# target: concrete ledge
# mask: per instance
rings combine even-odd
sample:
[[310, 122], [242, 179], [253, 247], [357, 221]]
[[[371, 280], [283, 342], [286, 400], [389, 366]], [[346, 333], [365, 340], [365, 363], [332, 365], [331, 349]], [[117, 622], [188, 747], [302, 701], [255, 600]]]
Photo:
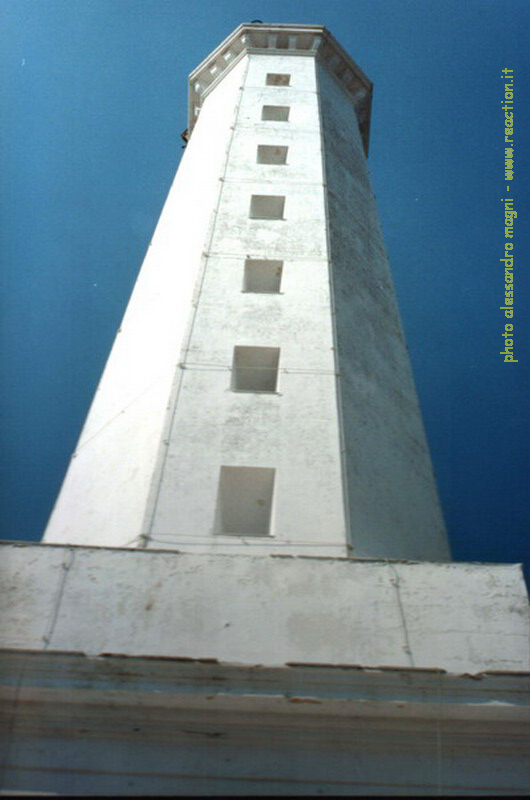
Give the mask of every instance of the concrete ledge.
[[138, 704], [142, 696], [149, 697], [151, 706], [183, 708], [207, 707], [212, 700], [231, 708], [284, 711], [289, 714], [288, 704], [300, 705], [299, 714], [320, 715], [330, 713], [340, 716], [357, 716], [438, 718], [440, 705], [444, 706], [443, 719], [461, 719], [463, 707], [470, 705], [464, 716], [468, 719], [530, 721], [530, 673], [481, 673], [477, 675], [452, 675], [440, 670], [404, 668], [369, 668], [342, 666], [291, 664], [274, 668], [223, 663], [208, 659], [142, 658], [109, 655], [90, 657], [78, 653], [11, 650], [0, 650], [0, 696], [5, 700], [17, 696], [19, 701], [25, 696], [52, 696], [57, 689], [72, 701], [103, 703], [113, 692], [113, 703], [119, 705]]
[[528, 600], [520, 566], [505, 565], [411, 563], [301, 557], [202, 555], [172, 552], [3, 543], [1, 547], [0, 643], [3, 648], [79, 652], [92, 656], [107, 654], [216, 660], [251, 665], [280, 666], [293, 662], [370, 667], [434, 668], [455, 674], [530, 670], [530, 632]]
[[528, 731], [528, 675], [450, 676], [438, 670], [393, 669], [377, 670], [303, 665], [269, 668], [174, 659], [107, 657], [90, 658], [76, 653], [0, 652], [0, 702], [5, 720], [6, 742], [0, 784], [4, 791], [35, 791], [74, 795], [168, 795], [465, 794], [524, 794], [529, 787], [527, 765], [530, 754]]

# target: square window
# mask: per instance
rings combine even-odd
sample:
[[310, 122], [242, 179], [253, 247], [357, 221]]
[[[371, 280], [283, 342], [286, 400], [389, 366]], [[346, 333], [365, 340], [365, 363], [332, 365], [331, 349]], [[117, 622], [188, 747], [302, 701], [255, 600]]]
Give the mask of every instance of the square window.
[[263, 195], [252, 195], [251, 199], [249, 217], [252, 219], [283, 219], [285, 200], [285, 196]]
[[232, 371], [232, 390], [239, 392], [264, 393], [276, 393], [280, 352], [280, 348], [243, 346], [236, 346], [234, 349]]
[[264, 105], [262, 108], [262, 114], [261, 119], [264, 121], [289, 121], [290, 106], [280, 106]]
[[262, 145], [258, 145], [257, 152], [257, 164], [266, 164], [285, 165], [287, 157], [288, 147], [286, 146]]
[[234, 467], [222, 466], [220, 472], [218, 498], [218, 521], [216, 527], [218, 533], [228, 535], [253, 536], [268, 536], [270, 532], [271, 513], [275, 476], [275, 470], [271, 468], [245, 467]]
[[251, 293], [279, 293], [281, 283], [283, 267], [283, 261], [272, 260], [246, 259], [245, 263], [243, 291]]
[[267, 73], [266, 78], [266, 85], [273, 86], [290, 86], [290, 74]]

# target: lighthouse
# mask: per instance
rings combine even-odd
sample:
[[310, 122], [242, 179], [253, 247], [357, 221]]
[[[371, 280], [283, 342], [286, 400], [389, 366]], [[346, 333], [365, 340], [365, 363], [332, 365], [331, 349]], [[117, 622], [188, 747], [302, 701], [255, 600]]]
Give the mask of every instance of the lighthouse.
[[244, 25], [238, 29], [190, 75], [189, 142], [149, 248], [45, 536], [47, 542], [104, 546], [174, 548], [200, 552], [309, 555], [448, 560], [449, 549], [367, 166], [372, 84], [324, 27]]
[[323, 26], [249, 24], [238, 27], [190, 76], [187, 145], [119, 330], [42, 543], [1, 543], [0, 696], [6, 721], [0, 787], [6, 794], [36, 792], [69, 795], [211, 795], [524, 794], [528, 791], [529, 605], [520, 565], [452, 563], [367, 167], [372, 83]]

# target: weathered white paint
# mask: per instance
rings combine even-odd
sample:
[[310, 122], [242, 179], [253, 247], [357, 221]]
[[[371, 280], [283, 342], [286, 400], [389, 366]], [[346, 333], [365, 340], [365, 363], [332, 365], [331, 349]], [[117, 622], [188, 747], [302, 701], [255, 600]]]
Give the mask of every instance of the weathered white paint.
[[343, 91], [321, 64], [317, 65], [327, 192], [329, 250], [333, 290], [345, 456], [345, 467], [354, 556], [445, 560], [449, 554], [445, 530], [398, 310], [357, 120], [352, 104], [344, 101]]
[[129, 304], [45, 534], [45, 541], [121, 546], [135, 545], [141, 533], [168, 413], [168, 405], [187, 325], [197, 278], [201, 268], [203, 249], [218, 191], [218, 182], [230, 133], [233, 111], [245, 67], [241, 61], [226, 77], [216, 93], [212, 94], [184, 154], [147, 253]]
[[[345, 556], [347, 537], [341, 482], [340, 440], [335, 389], [335, 373], [326, 252], [326, 227], [318, 109], [313, 58], [280, 55], [250, 55], [233, 137], [222, 178], [216, 221], [208, 248], [209, 254], [175, 412], [151, 533], [155, 547], [192, 546], [211, 548], [218, 503], [219, 466], [269, 467], [277, 470], [271, 541], [251, 540], [252, 551], [320, 552]], [[276, 395], [236, 394], [229, 389], [233, 347], [238, 345], [280, 347], [280, 376]], [[282, 295], [242, 294], [245, 257], [283, 259]], [[306, 105], [303, 128], [291, 120], [286, 131], [279, 130], [280, 123], [261, 123], [261, 106], [278, 98], [287, 103]], [[284, 220], [248, 219], [251, 195], [285, 195]], [[290, 146], [287, 166], [257, 165], [257, 145], [280, 143]], [[214, 547], [232, 552], [248, 550], [248, 545], [233, 537], [215, 536]], [[289, 88], [264, 86], [267, 72], [288, 73], [292, 79]]]
[[[319, 554], [447, 560], [449, 551], [365, 163], [371, 84], [327, 32], [318, 26], [245, 26], [234, 33], [190, 77], [193, 134], [166, 205], [45, 536], [46, 542], [190, 549], [198, 552]], [[274, 468], [275, 482], [270, 537], [218, 535], [220, 467]], [[231, 387], [232, 353], [237, 345], [281, 349], [277, 392], [272, 394], [235, 393]], [[256, 294], [242, 291], [246, 258], [283, 260], [281, 294]], [[250, 219], [250, 202], [252, 195], [286, 197], [283, 219]], [[286, 164], [257, 164], [258, 145], [287, 147]], [[262, 121], [263, 105], [289, 105], [289, 122]], [[289, 74], [289, 86], [266, 85], [268, 73]]]
[[331, 558], [187, 554], [183, 553], [37, 545], [15, 546], [1, 546], [2, 578], [0, 637], [3, 647], [33, 650], [75, 651], [93, 655], [108, 653], [142, 656], [206, 658], [245, 664], [281, 665], [291, 662], [432, 668], [458, 673], [475, 673], [487, 670], [524, 670], [529, 668], [529, 609], [520, 566], [501, 565], [405, 563]]

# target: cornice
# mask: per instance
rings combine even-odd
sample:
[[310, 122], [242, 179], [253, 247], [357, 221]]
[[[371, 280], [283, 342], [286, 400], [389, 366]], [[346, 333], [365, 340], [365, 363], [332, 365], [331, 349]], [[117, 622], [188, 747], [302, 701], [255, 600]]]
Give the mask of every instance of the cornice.
[[189, 76], [189, 132], [191, 133], [204, 99], [242, 57], [248, 53], [306, 56], [315, 57], [330, 72], [354, 105], [366, 153], [368, 152], [371, 104], [373, 84], [324, 26], [312, 25], [282, 25], [242, 24], [209, 55]]

